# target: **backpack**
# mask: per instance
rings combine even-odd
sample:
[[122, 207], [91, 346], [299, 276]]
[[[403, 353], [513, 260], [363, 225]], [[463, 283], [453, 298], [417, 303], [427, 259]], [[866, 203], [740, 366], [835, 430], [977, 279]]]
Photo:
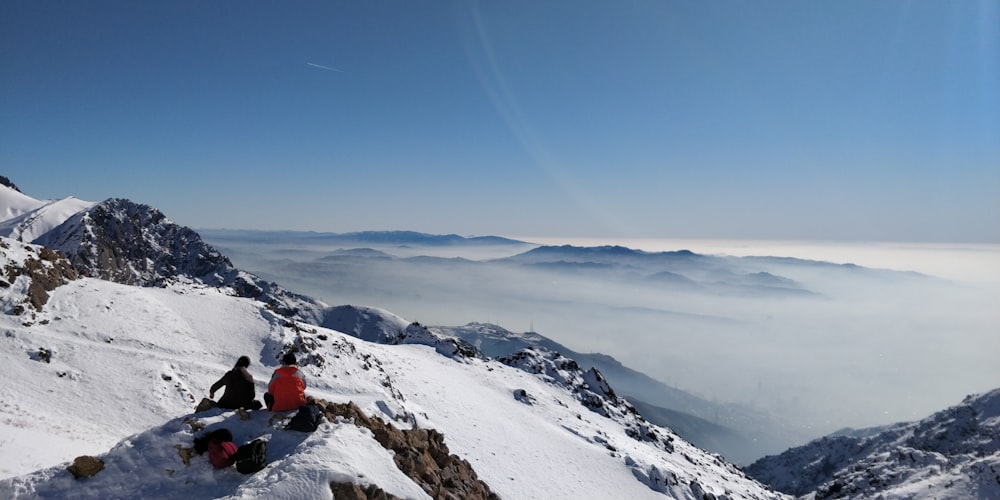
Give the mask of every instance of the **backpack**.
[[317, 405], [313, 404], [300, 406], [297, 412], [287, 424], [286, 429], [295, 430], [303, 432], [312, 432], [317, 429], [323, 418], [322, 412]]
[[267, 465], [266, 456], [268, 442], [262, 439], [258, 438], [239, 447], [234, 456], [236, 459], [235, 465], [238, 472], [245, 474], [251, 474], [261, 470]]

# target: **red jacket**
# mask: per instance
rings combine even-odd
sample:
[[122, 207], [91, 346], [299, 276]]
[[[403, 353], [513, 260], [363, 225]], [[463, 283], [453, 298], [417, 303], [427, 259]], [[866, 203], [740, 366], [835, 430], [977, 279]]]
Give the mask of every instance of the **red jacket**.
[[285, 411], [297, 409], [301, 406], [306, 404], [306, 399], [304, 394], [305, 382], [295, 366], [285, 366], [275, 370], [268, 388], [269, 393], [273, 396], [274, 400], [273, 406], [269, 409], [273, 411]]
[[208, 445], [209, 458], [214, 468], [225, 468], [231, 466], [235, 461], [235, 454], [238, 448], [232, 441], [227, 441], [211, 440]]

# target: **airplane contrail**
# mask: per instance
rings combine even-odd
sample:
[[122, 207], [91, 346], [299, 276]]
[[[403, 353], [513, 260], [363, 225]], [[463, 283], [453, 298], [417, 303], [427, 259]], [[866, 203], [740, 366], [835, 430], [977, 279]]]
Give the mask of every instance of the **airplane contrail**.
[[309, 62], [306, 62], [307, 65], [318, 68], [330, 71], [340, 72], [344, 72], [343, 71], [335, 68], [322, 65]]

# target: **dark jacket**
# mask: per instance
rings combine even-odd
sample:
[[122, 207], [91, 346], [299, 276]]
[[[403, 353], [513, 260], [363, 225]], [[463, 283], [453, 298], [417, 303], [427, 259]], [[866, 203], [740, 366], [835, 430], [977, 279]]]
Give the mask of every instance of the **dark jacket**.
[[222, 387], [226, 387], [225, 393], [218, 401], [218, 406], [226, 409], [251, 408], [255, 395], [255, 390], [253, 378], [245, 367], [236, 367], [225, 374], [221, 379], [211, 386], [210, 391], [214, 393]]

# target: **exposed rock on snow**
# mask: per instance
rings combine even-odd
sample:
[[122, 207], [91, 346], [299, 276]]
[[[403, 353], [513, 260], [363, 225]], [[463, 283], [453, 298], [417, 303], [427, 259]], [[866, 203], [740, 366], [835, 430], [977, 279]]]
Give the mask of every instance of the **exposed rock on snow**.
[[0, 288], [6, 289], [8, 293], [3, 294], [3, 312], [20, 315], [30, 311], [40, 311], [49, 298], [49, 293], [57, 287], [80, 276], [68, 261], [56, 252], [48, 248], [23, 243], [0, 237], [0, 249], [4, 250], [0, 256], [0, 265], [3, 271], [0, 277]]
[[884, 497], [889, 498], [925, 497], [941, 499], [1000, 498], [1000, 388], [985, 394], [967, 397], [961, 404], [944, 410], [918, 422], [894, 425], [874, 433], [866, 430], [825, 437], [775, 456], [765, 457], [745, 469], [751, 476], [781, 491], [797, 495], [811, 495], [817, 499], [832, 498]]
[[379, 308], [348, 305], [326, 308], [321, 326], [340, 331], [367, 341], [388, 345], [411, 344], [424, 345], [433, 347], [440, 353], [449, 357], [484, 358], [483, 354], [473, 345], [459, 338], [434, 332], [417, 322], [409, 322], [392, 313]]
[[674, 440], [672, 433], [664, 433], [662, 428], [652, 425], [642, 417], [631, 403], [617, 396], [601, 373], [595, 368], [584, 370], [573, 360], [556, 353], [539, 348], [529, 348], [516, 353], [510, 357], [500, 357], [498, 361], [537, 375], [547, 382], [566, 388], [587, 408], [598, 414], [621, 423], [629, 436], [637, 440], [649, 442], [669, 453], [674, 451], [672, 444]]
[[209, 245], [192, 229], [176, 224], [155, 208], [123, 199], [109, 199], [79, 212], [34, 241], [39, 244], [61, 251], [82, 275], [130, 285], [143, 286], [161, 286], [174, 281], [190, 281], [216, 287], [229, 287], [239, 296], [259, 299], [279, 314], [318, 325], [320, 317], [319, 312], [326, 306], [313, 299], [294, 293], [249, 273], [236, 269], [228, 258]]
[[347, 419], [359, 426], [371, 430], [375, 438], [384, 448], [393, 452], [394, 462], [403, 472], [435, 499], [459, 498], [472, 500], [477, 499], [499, 499], [486, 484], [479, 479], [469, 462], [450, 453], [448, 447], [444, 442], [444, 435], [433, 429], [398, 429], [376, 417], [368, 417], [353, 402], [341, 404], [320, 401], [320, 405], [328, 420], [336, 421], [337, 417]]
[[[485, 355], [492, 357], [508, 357], [525, 348], [537, 347], [560, 353], [585, 367], [596, 367], [616, 390], [618, 395], [631, 400], [647, 420], [660, 426], [669, 427], [686, 440], [703, 448], [722, 453], [726, 458], [739, 464], [747, 463], [769, 452], [774, 454], [788, 447], [774, 447], [779, 443], [796, 441], [786, 431], [798, 424], [785, 421], [782, 417], [765, 413], [747, 405], [709, 401], [665, 384], [642, 373], [628, 368], [614, 358], [605, 354], [577, 352], [536, 332], [512, 332], [497, 325], [482, 323], [469, 323], [458, 327], [435, 326], [430, 329], [445, 335], [459, 338], [473, 345]], [[781, 436], [768, 430], [775, 428], [783, 430]], [[815, 436], [806, 435], [799, 442]]]
[[89, 456], [81, 456], [74, 459], [73, 464], [66, 469], [77, 479], [92, 477], [104, 469], [104, 462], [95, 457]]
[[374, 485], [368, 485], [366, 488], [354, 483], [346, 482], [331, 482], [331, 490], [336, 500], [395, 500], [400, 498], [387, 493], [380, 488]]

